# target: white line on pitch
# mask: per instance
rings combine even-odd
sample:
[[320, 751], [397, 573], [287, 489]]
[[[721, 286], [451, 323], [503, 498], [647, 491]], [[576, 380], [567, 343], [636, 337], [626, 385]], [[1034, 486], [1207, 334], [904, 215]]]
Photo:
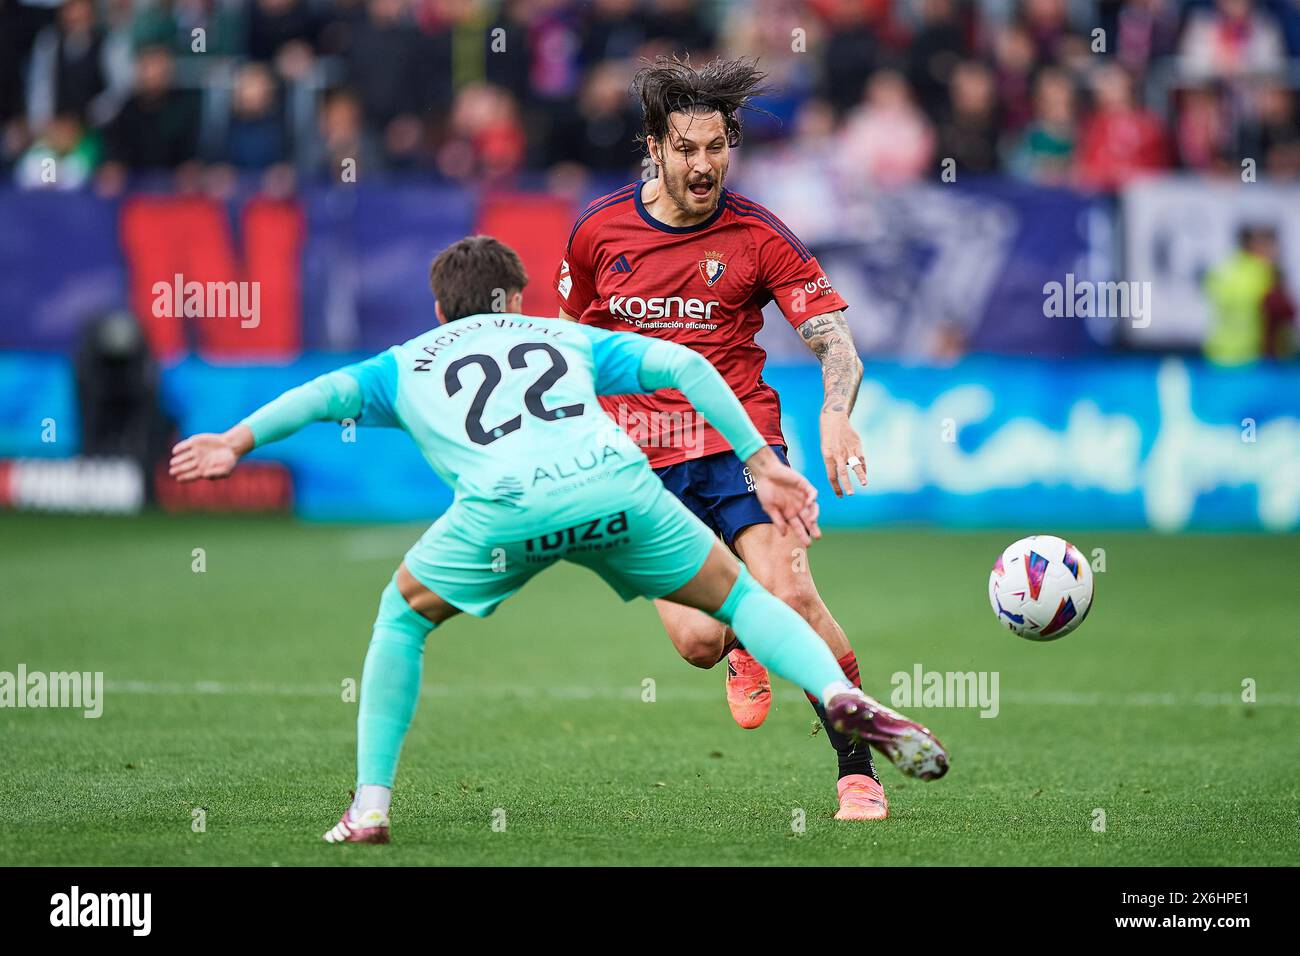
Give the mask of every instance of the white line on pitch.
[[[1059, 691], [1010, 691], [999, 695], [1002, 706], [1030, 705], [1100, 707], [1182, 707], [1243, 706], [1239, 695], [1232, 693], [1126, 693]], [[204, 681], [190, 682], [114, 681], [106, 681], [106, 691], [113, 694], [176, 696], [188, 695], [322, 697], [340, 695], [342, 686], [327, 684], [294, 684]], [[640, 700], [642, 693], [639, 683], [625, 687], [610, 685], [546, 685], [523, 687], [519, 685], [435, 684], [423, 685], [422, 697], [451, 698], [494, 696], [538, 697], [553, 700]], [[722, 696], [720, 690], [691, 687], [671, 688], [660, 685], [655, 695], [660, 699], [701, 701], [718, 699]], [[1300, 708], [1300, 693], [1261, 693], [1259, 701], [1251, 706]], [[776, 694], [781, 699], [796, 700], [799, 695], [797, 691], [783, 689]]]

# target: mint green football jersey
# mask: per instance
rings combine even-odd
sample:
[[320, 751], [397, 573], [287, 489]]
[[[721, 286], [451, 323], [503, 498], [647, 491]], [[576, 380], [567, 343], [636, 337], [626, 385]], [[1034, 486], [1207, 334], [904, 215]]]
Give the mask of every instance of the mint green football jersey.
[[399, 427], [409, 433], [433, 469], [454, 489], [456, 512], [477, 533], [518, 540], [627, 503], [628, 494], [659, 486], [644, 454], [602, 409], [597, 394], [645, 393], [637, 377], [643, 354], [655, 339], [565, 321], [512, 314], [482, 314], [447, 323], [363, 362], [341, 369], [359, 382], [364, 400], [358, 424]]

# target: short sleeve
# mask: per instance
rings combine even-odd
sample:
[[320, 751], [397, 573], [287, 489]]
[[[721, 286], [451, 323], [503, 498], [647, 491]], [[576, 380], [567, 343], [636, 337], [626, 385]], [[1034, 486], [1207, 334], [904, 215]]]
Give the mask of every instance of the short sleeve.
[[575, 329], [587, 337], [591, 344], [595, 374], [595, 390], [598, 395], [642, 394], [648, 391], [640, 384], [639, 375], [643, 357], [650, 346], [659, 340], [652, 337], [632, 333], [611, 331], [592, 326], [580, 325]]
[[847, 309], [847, 303], [834, 288], [816, 258], [785, 226], [777, 221], [772, 229], [760, 228], [758, 250], [760, 280], [791, 325], [797, 327], [810, 318], [833, 311]]
[[553, 286], [557, 294], [559, 308], [575, 318], [579, 319], [596, 296], [594, 272], [591, 262], [589, 237], [579, 228], [575, 233], [556, 271]]
[[398, 373], [395, 350], [390, 349], [361, 362], [347, 366], [339, 370], [352, 376], [359, 384], [362, 397], [362, 410], [357, 422], [364, 425], [379, 427], [403, 427], [396, 411], [396, 400]]

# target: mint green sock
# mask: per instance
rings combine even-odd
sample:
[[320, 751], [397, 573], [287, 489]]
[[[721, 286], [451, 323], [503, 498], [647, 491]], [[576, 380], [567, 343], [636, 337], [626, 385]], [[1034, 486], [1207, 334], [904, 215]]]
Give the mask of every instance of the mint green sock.
[[412, 609], [398, 591], [394, 578], [384, 590], [362, 674], [358, 721], [357, 785], [393, 786], [402, 744], [415, 712], [419, 696], [425, 639], [435, 625]]
[[798, 613], [764, 589], [742, 565], [737, 580], [722, 607], [711, 616], [731, 626], [747, 651], [770, 671], [793, 682], [819, 700], [829, 685], [843, 683], [845, 690], [851, 686], [827, 645]]

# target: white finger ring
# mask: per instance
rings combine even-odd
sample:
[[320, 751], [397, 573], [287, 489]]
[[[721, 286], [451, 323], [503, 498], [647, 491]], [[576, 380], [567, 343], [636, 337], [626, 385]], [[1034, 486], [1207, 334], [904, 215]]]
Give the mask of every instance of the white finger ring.
[[851, 456], [847, 462], [847, 466], [851, 468], [858, 466], [863, 464], [862, 460], [856, 456]]

